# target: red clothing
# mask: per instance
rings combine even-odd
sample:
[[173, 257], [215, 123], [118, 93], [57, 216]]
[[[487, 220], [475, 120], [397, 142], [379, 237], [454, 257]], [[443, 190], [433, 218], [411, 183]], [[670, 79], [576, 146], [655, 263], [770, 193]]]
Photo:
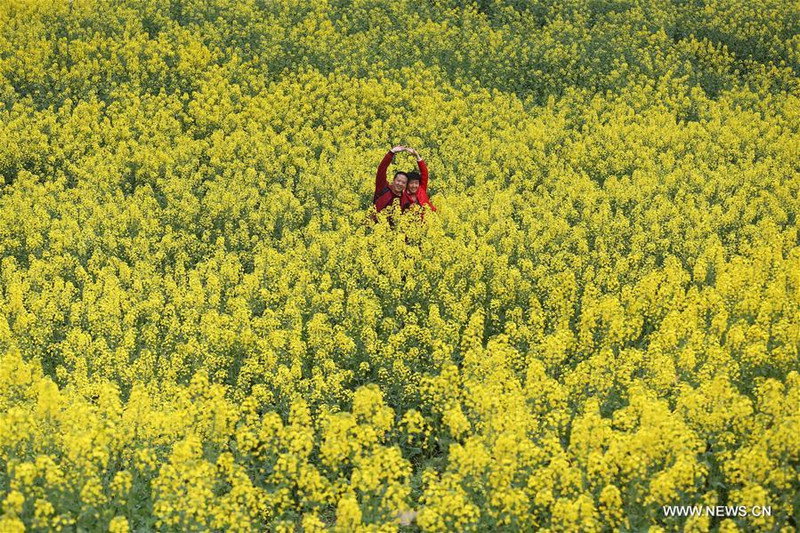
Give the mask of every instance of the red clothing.
[[402, 198], [402, 194], [396, 196], [390, 187], [386, 176], [388, 168], [395, 154], [390, 150], [384, 157], [379, 165], [376, 175], [375, 188], [373, 202], [378, 213], [392, 203], [395, 198]]
[[418, 165], [421, 177], [420, 184], [415, 196], [411, 196], [406, 189], [403, 193], [401, 201], [401, 207], [404, 212], [413, 205], [428, 205], [434, 212], [436, 209], [430, 201], [427, 191], [427, 187], [429, 175], [426, 163], [422, 160], [418, 160]]

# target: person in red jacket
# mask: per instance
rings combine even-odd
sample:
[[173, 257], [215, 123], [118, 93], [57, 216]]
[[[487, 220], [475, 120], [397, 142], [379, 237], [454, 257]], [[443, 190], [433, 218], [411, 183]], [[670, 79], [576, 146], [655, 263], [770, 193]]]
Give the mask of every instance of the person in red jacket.
[[401, 209], [404, 211], [415, 205], [422, 206], [427, 205], [431, 210], [435, 211], [436, 209], [430, 201], [427, 190], [429, 176], [427, 166], [416, 150], [412, 148], [408, 148], [405, 150], [415, 156], [420, 171], [419, 173], [412, 171], [407, 174], [407, 184], [401, 199]]
[[400, 171], [396, 172], [390, 185], [386, 177], [388, 168], [393, 159], [395, 154], [402, 151], [407, 151], [406, 147], [398, 145], [389, 150], [380, 163], [376, 174], [375, 189], [373, 197], [373, 202], [378, 213], [393, 203], [395, 199], [400, 200], [406, 187], [408, 177], [407, 173]]

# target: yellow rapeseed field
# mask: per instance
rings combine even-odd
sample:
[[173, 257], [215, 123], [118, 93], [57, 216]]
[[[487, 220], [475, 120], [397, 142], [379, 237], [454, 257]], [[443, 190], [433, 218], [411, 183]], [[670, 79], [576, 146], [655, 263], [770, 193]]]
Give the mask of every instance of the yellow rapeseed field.
[[[0, 531], [645, 531], [796, 531], [800, 520], [800, 10], [796, 0], [237, 0], [0, 0]], [[397, 144], [415, 147], [428, 165], [433, 213], [370, 212], [377, 164]], [[400, 153], [389, 171], [415, 169], [415, 159]]]

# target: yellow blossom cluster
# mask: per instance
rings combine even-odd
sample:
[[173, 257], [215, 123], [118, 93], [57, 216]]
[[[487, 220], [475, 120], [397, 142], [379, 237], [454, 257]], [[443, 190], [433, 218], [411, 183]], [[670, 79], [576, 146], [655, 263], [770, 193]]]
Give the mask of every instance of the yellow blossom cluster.
[[[800, 521], [800, 93], [800, 27], [796, 4], [774, 0], [681, 2], [514, 1], [216, 0], [0, 0], [0, 531], [642, 531], [792, 531]], [[428, 162], [433, 213], [370, 212], [376, 166], [394, 144], [413, 145]], [[768, 506], [769, 514], [671, 516], [663, 506]], [[415, 160], [398, 155], [389, 171], [414, 169]]]

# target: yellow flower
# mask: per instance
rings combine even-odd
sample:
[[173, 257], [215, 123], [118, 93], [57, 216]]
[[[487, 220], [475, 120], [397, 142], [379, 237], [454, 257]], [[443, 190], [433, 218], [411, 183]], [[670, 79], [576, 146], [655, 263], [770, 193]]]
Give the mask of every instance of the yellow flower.
[[128, 472], [123, 470], [116, 473], [111, 483], [110, 487], [112, 496], [119, 501], [126, 501], [132, 486], [132, 475]]
[[0, 531], [11, 533], [23, 533], [27, 530], [25, 525], [23, 521], [18, 518], [11, 516], [2, 516], [0, 519]]
[[23, 494], [17, 490], [11, 490], [6, 496], [3, 502], [3, 507], [4, 513], [11, 515], [20, 515], [22, 512], [23, 506], [25, 502], [25, 498]]
[[128, 533], [130, 530], [129, 524], [126, 518], [122, 516], [115, 516], [111, 521], [109, 525], [109, 533]]
[[40, 528], [47, 528], [50, 524], [50, 518], [54, 513], [55, 510], [52, 504], [48, 501], [44, 499], [38, 498], [34, 503], [34, 526]]
[[361, 525], [362, 515], [358, 502], [352, 493], [349, 493], [340, 499], [337, 505], [335, 529], [343, 531], [350, 531], [355, 529]]

